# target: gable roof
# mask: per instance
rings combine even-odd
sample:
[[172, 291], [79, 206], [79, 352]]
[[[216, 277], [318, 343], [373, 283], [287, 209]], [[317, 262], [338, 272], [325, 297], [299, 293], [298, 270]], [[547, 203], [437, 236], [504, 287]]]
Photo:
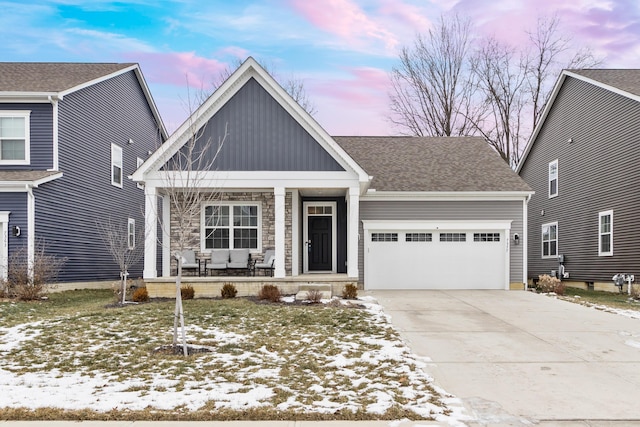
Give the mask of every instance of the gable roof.
[[532, 192], [531, 188], [487, 145], [483, 138], [477, 137], [387, 137], [333, 137], [373, 178], [370, 187], [377, 191], [400, 192]]
[[169, 138], [166, 142], [159, 147], [140, 167], [132, 176], [133, 181], [144, 181], [145, 174], [160, 170], [164, 163], [169, 159], [189, 140], [194, 130], [200, 130], [218, 112], [249, 82], [253, 79], [263, 88], [269, 96], [273, 97], [292, 118], [325, 150], [345, 169], [355, 172], [362, 188], [369, 183], [369, 177], [366, 173], [330, 136], [258, 63], [255, 59], [249, 57], [214, 93], [201, 104]]
[[563, 70], [557, 80], [548, 102], [544, 109], [540, 119], [529, 140], [519, 163], [516, 168], [516, 173], [520, 172], [537, 137], [555, 101], [566, 78], [574, 78], [634, 100], [640, 102], [640, 69], [573, 69], [569, 70]]
[[148, 103], [165, 139], [168, 137], [164, 124], [140, 69], [138, 64], [134, 63], [72, 63], [50, 62], [0, 62], [0, 100], [24, 102], [49, 102], [52, 98], [61, 100], [68, 94], [133, 70], [142, 89]]
[[0, 173], [0, 188], [16, 187], [25, 190], [25, 186], [37, 187], [40, 185], [58, 178], [62, 176], [62, 172], [56, 171], [8, 171], [2, 170]]

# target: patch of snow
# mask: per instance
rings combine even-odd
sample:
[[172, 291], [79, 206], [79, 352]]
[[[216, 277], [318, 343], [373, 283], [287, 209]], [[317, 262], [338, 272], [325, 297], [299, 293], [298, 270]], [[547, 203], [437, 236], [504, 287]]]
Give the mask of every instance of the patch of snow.
[[627, 345], [636, 348], [640, 349], [640, 342], [633, 340], [626, 340], [625, 343]]
[[10, 351], [21, 346], [25, 342], [35, 339], [42, 333], [41, 329], [37, 329], [42, 325], [43, 321], [34, 322], [25, 324], [17, 325], [13, 327], [7, 328], [0, 327], [0, 351]]

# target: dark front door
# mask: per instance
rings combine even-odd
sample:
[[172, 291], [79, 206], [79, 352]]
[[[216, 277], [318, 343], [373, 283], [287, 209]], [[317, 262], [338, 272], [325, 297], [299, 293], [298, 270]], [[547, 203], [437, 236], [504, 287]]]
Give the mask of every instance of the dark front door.
[[332, 216], [310, 216], [308, 219], [308, 234], [309, 238], [308, 255], [308, 269], [311, 271], [332, 271]]

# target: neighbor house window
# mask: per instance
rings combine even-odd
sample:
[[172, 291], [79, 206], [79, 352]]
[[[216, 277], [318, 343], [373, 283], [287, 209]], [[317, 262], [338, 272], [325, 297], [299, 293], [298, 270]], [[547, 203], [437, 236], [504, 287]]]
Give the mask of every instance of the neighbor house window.
[[406, 233], [405, 238], [406, 242], [431, 242], [432, 240], [432, 233]]
[[0, 111], [0, 164], [29, 164], [30, 158], [30, 135], [29, 131], [30, 125], [29, 123], [30, 111]]
[[613, 256], [613, 210], [608, 211], [600, 212], [599, 215], [599, 245], [598, 250], [599, 256]]
[[371, 237], [371, 241], [374, 242], [397, 242], [398, 240], [398, 233], [372, 233]]
[[258, 204], [221, 204], [219, 205], [206, 205], [203, 210], [202, 227], [204, 231], [203, 238], [203, 250], [220, 249], [236, 249], [245, 248], [259, 250], [260, 213]]
[[558, 192], [558, 161], [557, 159], [549, 163], [549, 169], [548, 178], [549, 184], [548, 186], [549, 194], [549, 198], [557, 196]]
[[135, 235], [135, 219], [130, 218], [128, 219], [127, 236], [128, 248], [131, 250], [135, 249], [136, 240]]
[[112, 185], [122, 188], [123, 182], [123, 177], [122, 170], [123, 162], [122, 147], [111, 143], [111, 181]]
[[440, 242], [465, 242], [466, 240], [466, 233], [440, 233], [440, 234], [439, 238]]
[[500, 240], [500, 233], [474, 233], [474, 242], [499, 242]]
[[553, 258], [557, 257], [558, 253], [558, 225], [556, 221], [555, 223], [542, 224], [542, 258]]
[[[144, 162], [144, 161], [142, 158], [138, 157], [137, 156], [136, 166], [137, 170]], [[142, 189], [144, 189], [144, 185], [141, 183], [137, 183], [137, 188]]]

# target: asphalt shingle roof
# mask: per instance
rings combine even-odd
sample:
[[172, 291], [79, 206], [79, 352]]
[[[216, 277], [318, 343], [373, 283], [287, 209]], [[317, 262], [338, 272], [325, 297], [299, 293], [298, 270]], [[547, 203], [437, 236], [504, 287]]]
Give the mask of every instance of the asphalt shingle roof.
[[27, 62], [23, 63], [15, 62], [0, 62], [0, 92], [60, 92], [129, 67], [136, 64], [128, 63], [49, 63]]
[[438, 191], [451, 192], [482, 191], [531, 191], [530, 187], [520, 178], [482, 138], [476, 137], [334, 137], [335, 141], [373, 178], [371, 188], [381, 191], [422, 191], [427, 192]]
[[624, 91], [634, 95], [640, 96], [640, 69], [572, 69], [567, 71], [569, 71], [588, 78]]
[[37, 181], [57, 174], [61, 172], [55, 171], [37, 171], [22, 170], [18, 171], [0, 171], [0, 182], [12, 182], [33, 181]]

